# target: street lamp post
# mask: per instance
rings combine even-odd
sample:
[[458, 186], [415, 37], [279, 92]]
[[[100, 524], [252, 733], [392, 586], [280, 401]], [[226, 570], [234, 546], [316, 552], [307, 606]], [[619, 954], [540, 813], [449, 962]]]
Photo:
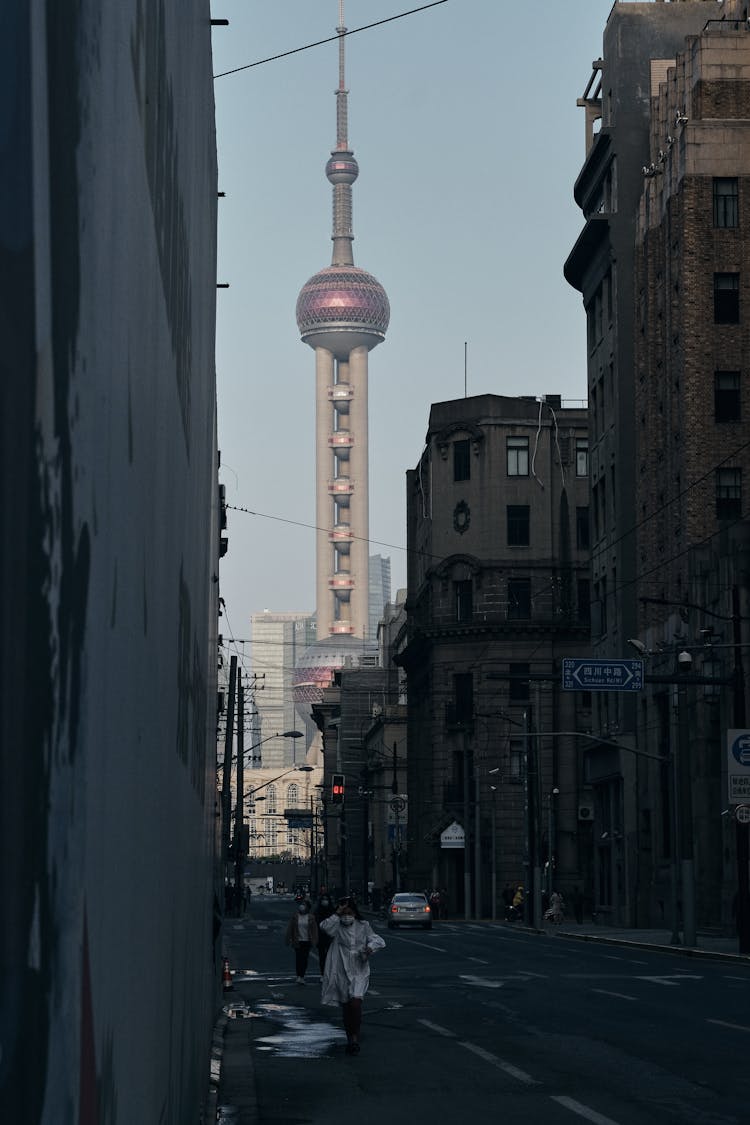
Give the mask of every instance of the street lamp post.
[[[244, 751], [244, 691], [240, 677], [238, 677], [237, 773], [236, 778], [237, 784], [234, 845], [235, 879], [235, 910], [238, 917], [242, 915], [243, 906], [244, 864], [245, 859], [243, 834], [244, 820], [244, 802], [265, 786], [259, 786], [248, 794], [244, 793], [244, 761], [245, 753], [251, 753], [265, 742], [277, 737], [282, 737], [295, 739], [303, 737], [303, 732], [294, 730], [268, 736]], [[313, 767], [294, 767], [284, 772], [292, 772], [296, 769], [311, 770]]]
[[553, 864], [554, 850], [553, 846], [554, 836], [554, 818], [553, 801], [559, 794], [559, 789], [555, 787], [548, 793], [548, 836], [547, 859], [547, 895], [551, 896], [553, 888]]

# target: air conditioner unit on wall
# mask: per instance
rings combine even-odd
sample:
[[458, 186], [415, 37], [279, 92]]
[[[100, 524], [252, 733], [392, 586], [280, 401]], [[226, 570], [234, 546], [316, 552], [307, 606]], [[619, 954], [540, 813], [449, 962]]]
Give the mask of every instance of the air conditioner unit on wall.
[[593, 821], [594, 817], [594, 812], [592, 804], [581, 804], [578, 808], [578, 817], [579, 821]]

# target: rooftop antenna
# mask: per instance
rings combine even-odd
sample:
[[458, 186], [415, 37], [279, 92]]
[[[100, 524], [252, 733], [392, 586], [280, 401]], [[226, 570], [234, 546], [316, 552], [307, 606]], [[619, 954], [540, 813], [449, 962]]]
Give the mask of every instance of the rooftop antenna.
[[464, 345], [464, 398], [468, 397], [467, 394], [467, 343], [465, 340]]

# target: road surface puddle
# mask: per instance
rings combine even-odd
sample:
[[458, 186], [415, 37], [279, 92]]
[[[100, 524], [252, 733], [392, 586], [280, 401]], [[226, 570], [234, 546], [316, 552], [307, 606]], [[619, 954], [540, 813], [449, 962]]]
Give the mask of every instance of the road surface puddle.
[[346, 1037], [342, 1030], [324, 1022], [314, 1020], [306, 1009], [284, 1004], [261, 1003], [256, 1006], [256, 1014], [273, 1022], [277, 1029], [274, 1033], [255, 1040], [254, 1045], [257, 1050], [275, 1054], [280, 1057], [317, 1058], [324, 1055], [336, 1044], [344, 1041]]

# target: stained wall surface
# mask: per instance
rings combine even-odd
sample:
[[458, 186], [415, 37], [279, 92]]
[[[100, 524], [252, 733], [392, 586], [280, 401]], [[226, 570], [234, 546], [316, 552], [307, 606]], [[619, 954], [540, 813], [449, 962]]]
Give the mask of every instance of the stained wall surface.
[[2, 1120], [49, 1125], [196, 1121], [207, 1080], [206, 1066], [219, 978], [214, 921], [216, 661], [218, 542], [214, 349], [217, 180], [208, 0], [124, 0], [108, 5], [60, 0], [48, 5], [11, 0], [4, 7], [0, 199], [0, 458], [2, 462], [0, 737], [0, 1103]]

